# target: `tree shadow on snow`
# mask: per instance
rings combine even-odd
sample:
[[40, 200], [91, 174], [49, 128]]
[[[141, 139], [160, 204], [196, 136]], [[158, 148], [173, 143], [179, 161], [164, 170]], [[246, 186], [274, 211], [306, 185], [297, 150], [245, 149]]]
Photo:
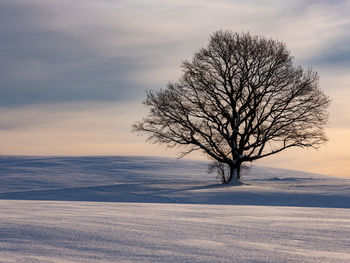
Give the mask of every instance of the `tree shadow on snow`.
[[126, 202], [149, 203], [194, 204], [236, 205], [271, 206], [319, 207], [334, 208], [350, 208], [350, 195], [331, 193], [313, 192], [303, 188], [303, 191], [298, 191], [298, 187], [287, 190], [270, 189], [249, 183], [241, 186], [225, 186], [217, 184], [211, 184], [185, 183], [125, 183], [109, 185], [67, 188], [24, 191], [20, 191], [4, 193], [0, 193], [0, 199], [23, 200], [76, 201], [105, 202]]
[[222, 185], [214, 182], [213, 176], [206, 175], [207, 162], [161, 158], [120, 156], [104, 157], [22, 157], [0, 156], [0, 199], [27, 200], [78, 201], [105, 202], [172, 203], [189, 204], [244, 205], [316, 207], [350, 208], [350, 180], [332, 178], [320, 175], [314, 175], [301, 172], [265, 167], [257, 167], [244, 176], [245, 184], [240, 186]]

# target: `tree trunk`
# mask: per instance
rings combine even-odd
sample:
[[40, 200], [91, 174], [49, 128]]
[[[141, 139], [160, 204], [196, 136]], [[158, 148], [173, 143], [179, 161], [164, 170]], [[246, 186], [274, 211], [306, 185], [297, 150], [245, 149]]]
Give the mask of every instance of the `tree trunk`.
[[241, 164], [237, 164], [233, 166], [230, 166], [230, 175], [226, 183], [226, 184], [235, 185], [241, 185], [242, 183], [240, 179], [240, 174]]

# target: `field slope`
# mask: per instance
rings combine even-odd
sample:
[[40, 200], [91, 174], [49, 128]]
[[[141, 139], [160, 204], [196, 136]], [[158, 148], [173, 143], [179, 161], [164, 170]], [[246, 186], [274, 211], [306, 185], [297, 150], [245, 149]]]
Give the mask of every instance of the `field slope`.
[[19, 157], [1, 156], [0, 161], [0, 262], [350, 262], [350, 180], [288, 170], [254, 166], [243, 175], [244, 186], [220, 186], [214, 176], [206, 174], [207, 166], [205, 162], [143, 157]]

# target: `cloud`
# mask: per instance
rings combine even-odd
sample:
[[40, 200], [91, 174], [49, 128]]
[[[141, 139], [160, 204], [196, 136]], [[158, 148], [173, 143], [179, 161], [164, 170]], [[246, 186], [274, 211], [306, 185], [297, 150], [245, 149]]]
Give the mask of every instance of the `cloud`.
[[[0, 106], [15, 106], [40, 103], [74, 101], [117, 101], [138, 99], [144, 95], [144, 89], [157, 89], [164, 86], [170, 80], [176, 80], [180, 74], [179, 67], [183, 59], [190, 58], [197, 49], [207, 43], [208, 35], [221, 28], [241, 32], [249, 31], [253, 33], [276, 37], [286, 42], [296, 56], [305, 59], [312, 58], [317, 50], [327, 47], [328, 38], [332, 37], [338, 24], [345, 27], [346, 23], [335, 17], [340, 8], [329, 8], [330, 2], [322, 2], [319, 8], [313, 1], [300, 2], [260, 1], [210, 1], [204, 0], [188, 2], [184, 1], [101, 1], [86, 0], [82, 1], [3, 0], [0, 4], [1, 29], [0, 66]], [[327, 36], [324, 29], [331, 29]]]
[[131, 41], [128, 45], [122, 31], [109, 32], [108, 25], [104, 26], [102, 22], [94, 24], [90, 20], [97, 21], [100, 14], [90, 15], [92, 7], [80, 10], [80, 6], [74, 4], [70, 7], [68, 3], [55, 4], [39, 1], [3, 1], [1, 5], [1, 43], [0, 77], [1, 81], [0, 90], [0, 106], [16, 106], [27, 104], [52, 102], [100, 100], [118, 100], [131, 99], [138, 96], [136, 91], [141, 90], [139, 83], [135, 80], [136, 72], [145, 67], [144, 56], [128, 56], [128, 54], [134, 54]]
[[143, 98], [145, 89], [158, 89], [165, 86], [167, 82], [176, 80], [181, 75], [180, 66], [182, 60], [190, 58], [198, 48], [207, 44], [208, 35], [221, 28], [241, 32], [249, 31], [253, 34], [264, 35], [284, 41], [295, 57], [296, 64], [300, 64], [305, 67], [313, 66], [317, 71], [319, 67], [326, 72], [335, 68], [349, 68], [350, 54], [349, 46], [350, 26], [350, 1], [312, 0], [305, 1], [249, 0], [231, 1], [227, 0], [215, 1], [206, 0], [186, 1], [142, 1], [138, 0], [126, 1], [67, 0], [57, 1], [29, 0], [1, 0], [0, 5], [0, 101], [0, 106], [13, 107], [42, 103], [55, 103], [93, 101], [126, 101]]
[[[350, 34], [346, 34], [342, 37], [337, 37], [330, 41], [328, 45], [321, 50], [317, 56], [316, 54], [312, 62], [315, 64], [323, 66], [336, 67], [340, 69], [345, 68], [350, 68], [350, 45], [349, 47], [350, 39]], [[350, 28], [350, 22], [348, 26]]]

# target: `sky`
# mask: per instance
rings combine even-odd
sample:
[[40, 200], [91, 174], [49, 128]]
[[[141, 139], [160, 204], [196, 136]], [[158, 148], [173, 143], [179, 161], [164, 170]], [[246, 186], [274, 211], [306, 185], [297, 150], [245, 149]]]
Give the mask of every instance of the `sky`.
[[[176, 81], [181, 75], [180, 65], [183, 60], [190, 59], [199, 48], [207, 45], [209, 35], [220, 29], [251, 33], [284, 41], [294, 57], [294, 63], [305, 68], [311, 67], [320, 74], [320, 88], [331, 97], [330, 122], [326, 129], [330, 141], [318, 150], [292, 149], [259, 161], [258, 165], [263, 165], [350, 177], [350, 28], [350, 1], [332, 0], [279, 1], [275, 0], [222, 1], [197, 0], [191, 1], [119, 0], [64, 0], [56, 1], [34, 0], [0, 0], [0, 155], [133, 155], [178, 157], [177, 150], [146, 143], [145, 138], [131, 132], [131, 125], [148, 113], [141, 103], [145, 98], [146, 90], [157, 90], [165, 87], [169, 81]], [[206, 159], [202, 154], [192, 154], [191, 159]]]

